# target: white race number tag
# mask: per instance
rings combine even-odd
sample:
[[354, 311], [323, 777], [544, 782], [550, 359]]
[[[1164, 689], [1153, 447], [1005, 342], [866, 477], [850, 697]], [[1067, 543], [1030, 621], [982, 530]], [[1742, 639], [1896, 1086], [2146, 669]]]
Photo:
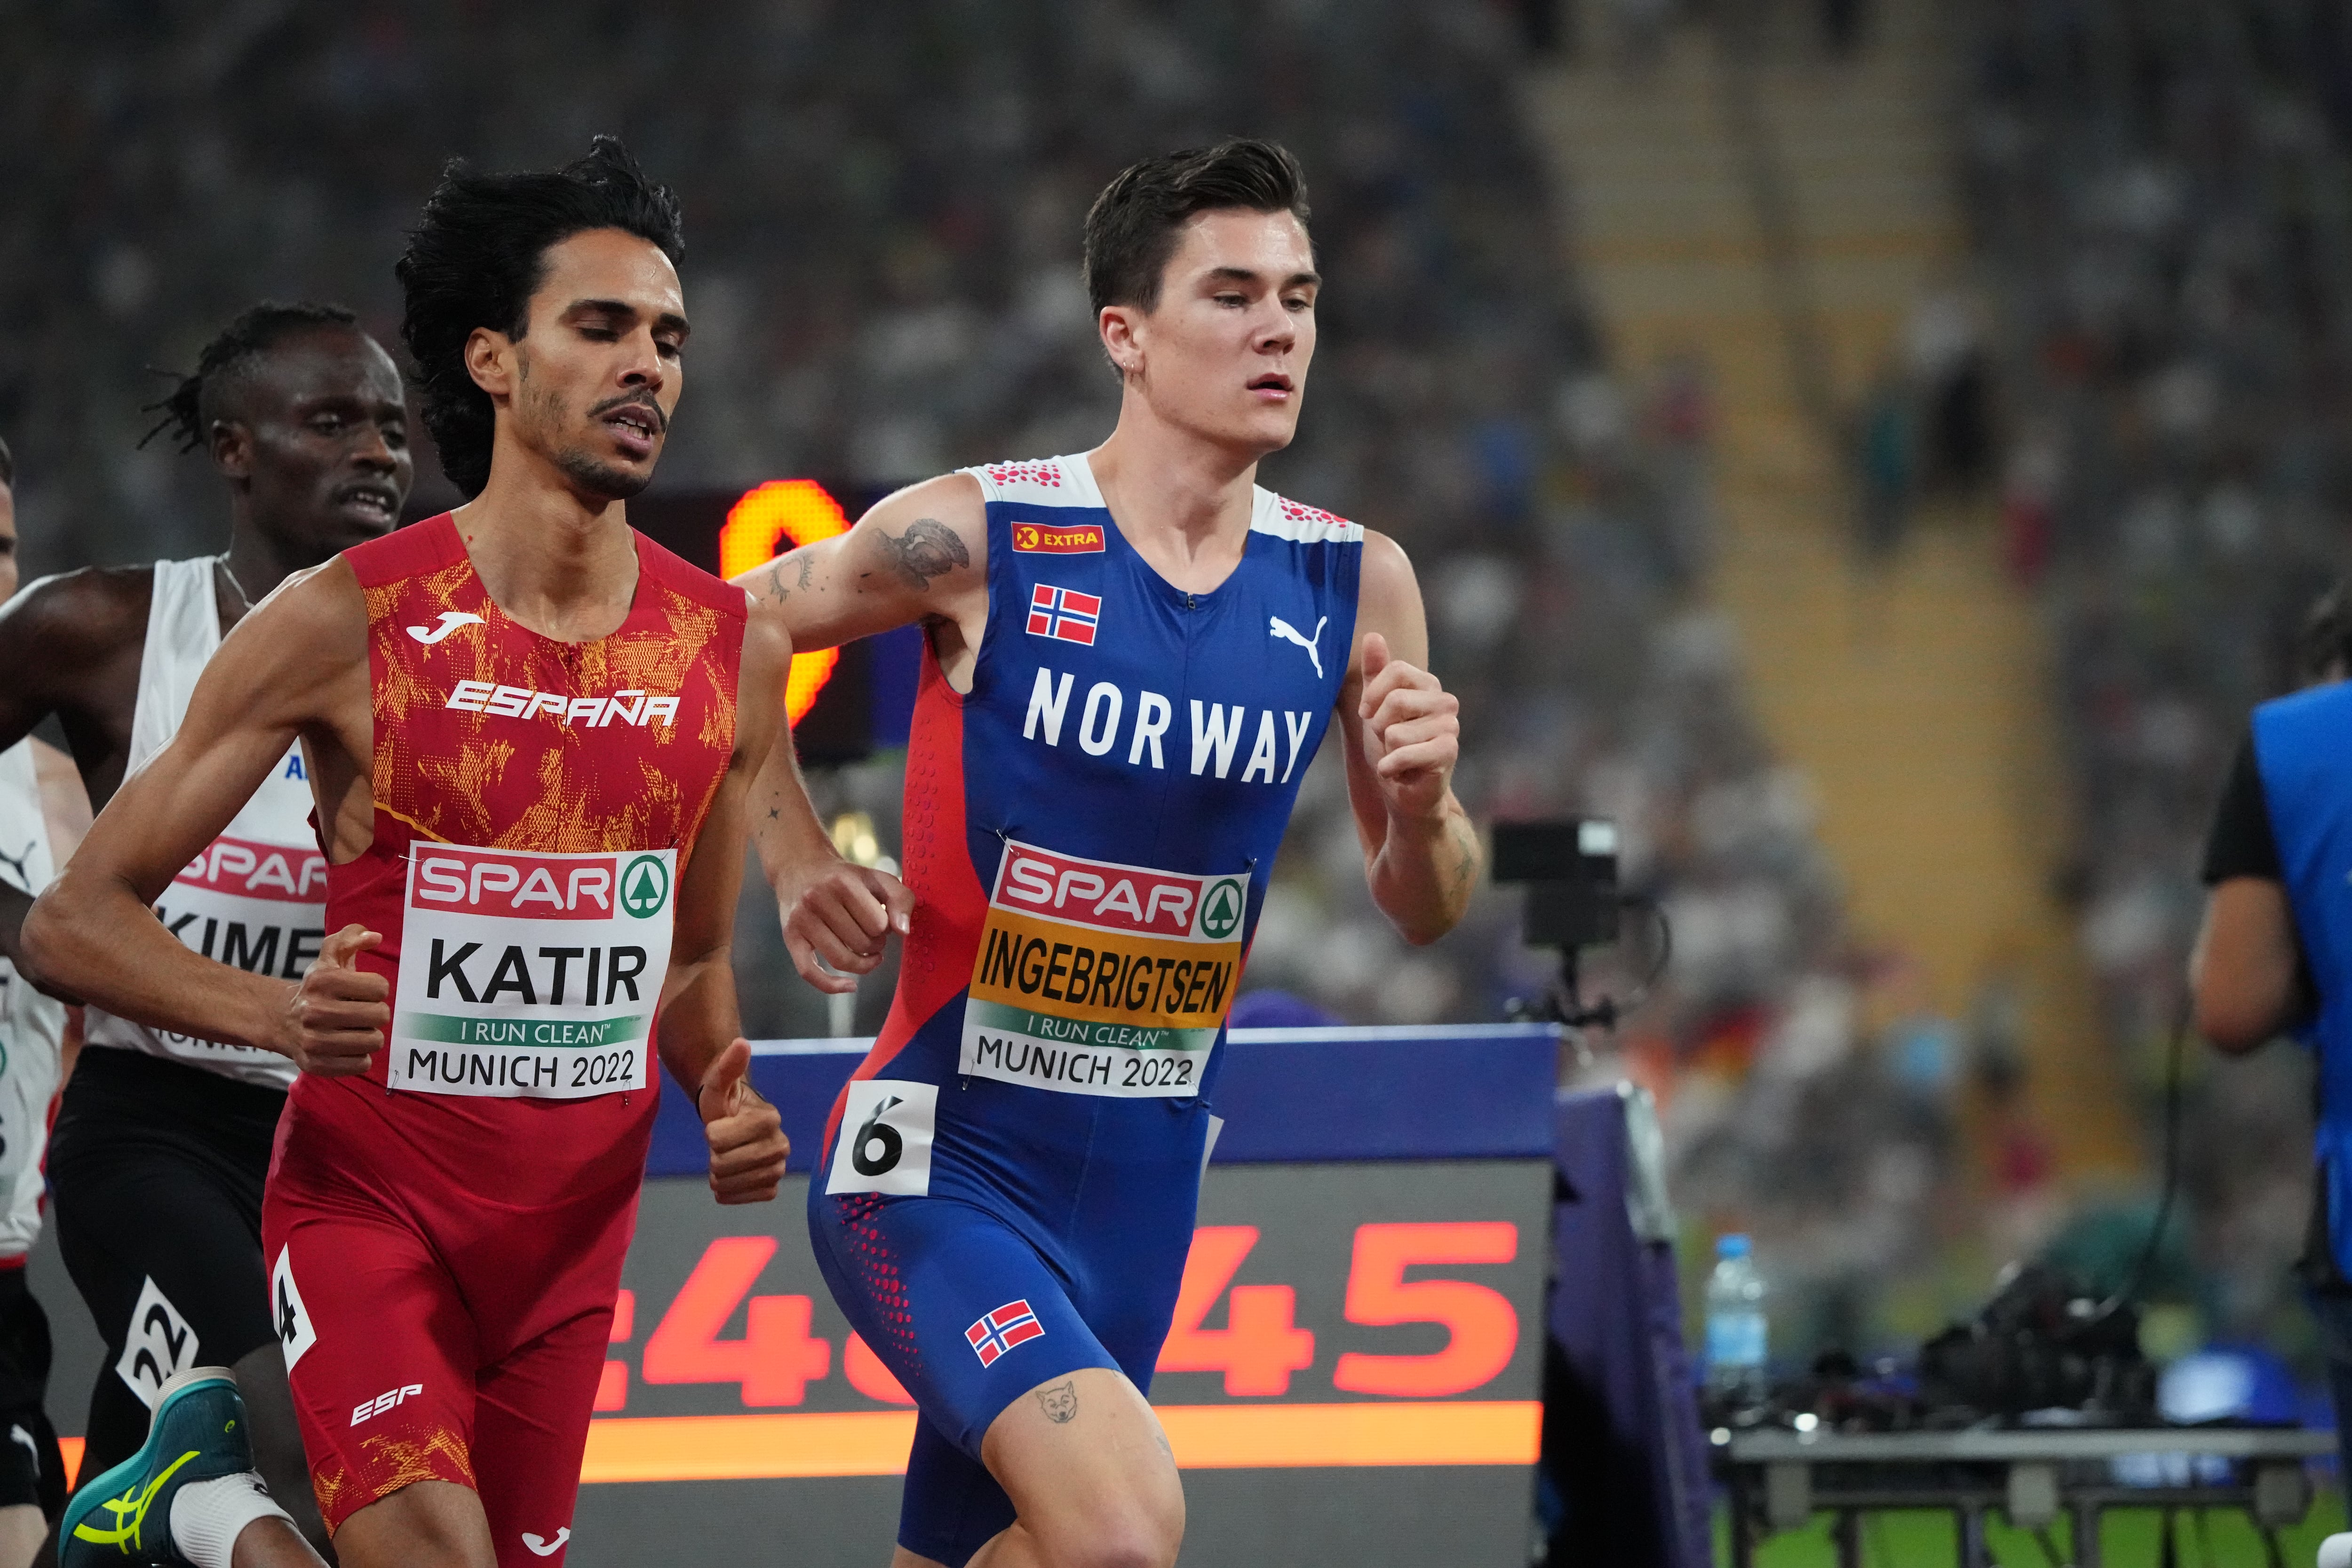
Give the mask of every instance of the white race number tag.
[[900, 1195], [928, 1195], [934, 1136], [938, 1089], [934, 1085], [905, 1080], [872, 1079], [849, 1082], [842, 1121], [825, 1190], [828, 1194], [875, 1193]]
[[411, 850], [388, 1076], [391, 1087], [420, 1092], [477, 1096], [572, 1099], [647, 1088], [652, 1023], [670, 953], [677, 855], [673, 849], [581, 854], [549, 854], [420, 844]]

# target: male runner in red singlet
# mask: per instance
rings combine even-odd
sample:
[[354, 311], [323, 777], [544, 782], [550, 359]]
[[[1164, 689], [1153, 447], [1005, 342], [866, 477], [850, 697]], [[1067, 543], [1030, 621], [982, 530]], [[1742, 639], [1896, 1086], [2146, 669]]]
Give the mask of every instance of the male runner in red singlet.
[[[748, 626], [745, 597], [630, 531], [624, 503], [649, 480], [679, 393], [684, 338], [677, 206], [608, 138], [556, 173], [485, 176], [454, 164], [431, 199], [399, 268], [429, 427], [468, 505], [352, 551], [283, 587], [223, 644], [171, 748], [124, 786], [26, 929], [37, 972], [129, 1017], [283, 1053], [302, 1066], [280, 1129], [263, 1219], [273, 1303], [318, 1500], [342, 1563], [354, 1568], [561, 1563], [656, 1100], [652, 1053], [698, 1099], [719, 1202], [772, 1198], [786, 1152], [776, 1113], [749, 1088], [728, 953], [750, 782], [779, 727], [789, 644], [776, 625]], [[209, 963], [137, 915], [297, 737], [310, 764], [329, 871], [327, 942], [299, 987]], [[310, 1560], [274, 1519], [238, 1514], [234, 1393], [203, 1377], [163, 1392], [146, 1450], [85, 1490], [104, 1504], [66, 1516], [67, 1561], [113, 1561], [143, 1516], [154, 1560], [240, 1568]]]
[[[226, 323], [162, 404], [158, 434], [208, 460], [226, 492], [227, 547], [216, 555], [70, 572], [37, 581], [0, 613], [0, 747], [55, 718], [98, 806], [168, 743], [221, 637], [285, 578], [393, 528], [409, 492], [413, 469], [402, 381], [390, 355], [338, 305], [262, 301]], [[257, 1468], [310, 1539], [324, 1546], [268, 1297], [260, 1233], [263, 1186], [293, 1064], [281, 1056], [156, 1028], [94, 1008], [85, 1013], [89, 1052], [67, 1083], [48, 1159], [60, 1252], [106, 1347], [89, 1401], [81, 1479], [102, 1474], [142, 1447], [163, 1382], [198, 1363], [232, 1366], [247, 1403]], [[324, 940], [325, 864], [309, 821], [313, 801], [300, 753], [291, 743], [226, 833], [190, 861], [154, 903], [163, 923], [187, 946], [241, 968], [296, 980]], [[26, 900], [0, 887], [0, 952], [15, 952]]]
[[902, 1505], [896, 1568], [1165, 1568], [1181, 1542], [1184, 1505], [1173, 1459], [1144, 1397], [1176, 1300], [1209, 1144], [1224, 1017], [1299, 780], [1334, 712], [1373, 899], [1408, 941], [1433, 941], [1459, 920], [1481, 860], [1475, 831], [1449, 787], [1458, 744], [1455, 700], [1427, 670], [1423, 605], [1407, 558], [1391, 540], [1255, 486], [1258, 461], [1291, 441], [1315, 342], [1316, 273], [1301, 171], [1281, 147], [1249, 140], [1144, 161], [1108, 185], [1086, 220], [1086, 270], [1102, 342], [1124, 388], [1117, 429], [1093, 452], [966, 469], [887, 497], [848, 531], [741, 578], [811, 647], [919, 621], [929, 635], [907, 771], [906, 886], [840, 861], [779, 753], [754, 813], [796, 964], [824, 990], [872, 967], [911, 889], [913, 912], [890, 1018], [835, 1109], [808, 1206], [817, 1259], [850, 1321], [915, 1398], [919, 1416]]

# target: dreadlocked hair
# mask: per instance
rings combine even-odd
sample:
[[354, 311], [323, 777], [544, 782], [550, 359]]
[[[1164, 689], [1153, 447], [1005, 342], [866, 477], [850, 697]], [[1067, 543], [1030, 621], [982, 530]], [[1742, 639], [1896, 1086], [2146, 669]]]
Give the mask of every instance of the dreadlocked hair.
[[173, 431], [179, 451], [185, 453], [203, 447], [217, 405], [219, 390], [289, 335], [327, 325], [352, 326], [357, 321], [352, 310], [327, 303], [263, 301], [240, 313], [202, 350], [194, 373], [174, 376], [177, 384], [168, 395], [141, 411], [163, 416], [140, 441], [141, 447], [166, 430]]
[[652, 183], [617, 138], [599, 134], [587, 155], [556, 171], [483, 174], [460, 159], [447, 163], [394, 270], [404, 292], [404, 340], [414, 362], [423, 416], [447, 478], [469, 499], [488, 482], [495, 428], [494, 405], [466, 367], [465, 346], [474, 330], [484, 327], [520, 341], [527, 329], [530, 300], [543, 280], [547, 249], [578, 233], [611, 227], [635, 236], [661, 250], [675, 267], [683, 255], [680, 207], [671, 188]]

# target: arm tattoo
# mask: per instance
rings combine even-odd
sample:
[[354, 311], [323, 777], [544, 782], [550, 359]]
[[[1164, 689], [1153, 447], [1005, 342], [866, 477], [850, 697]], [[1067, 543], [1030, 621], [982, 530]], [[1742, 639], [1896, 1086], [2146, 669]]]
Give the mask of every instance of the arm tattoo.
[[[780, 604], [785, 600], [789, 594], [782, 582], [782, 557], [779, 557], [770, 564], [770, 590], [775, 601]], [[814, 559], [803, 555], [799, 563], [795, 585], [804, 591], [809, 588]]]
[[1062, 1385], [1035, 1391], [1035, 1395], [1048, 1419], [1057, 1425], [1069, 1423], [1077, 1413], [1077, 1400], [1073, 1381], [1066, 1381]]
[[901, 579], [919, 591], [928, 587], [929, 580], [971, 564], [970, 552], [958, 533], [935, 519], [917, 519], [898, 539], [877, 531], [877, 545], [885, 563]]

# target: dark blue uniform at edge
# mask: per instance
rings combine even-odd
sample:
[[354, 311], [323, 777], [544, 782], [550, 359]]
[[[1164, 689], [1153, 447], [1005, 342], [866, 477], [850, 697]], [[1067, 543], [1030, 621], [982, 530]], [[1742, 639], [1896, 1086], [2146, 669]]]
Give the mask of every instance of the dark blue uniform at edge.
[[[1164, 1100], [1062, 1091], [959, 1072], [965, 1002], [987, 901], [1008, 839], [1052, 852], [1172, 873], [1247, 875], [1245, 952], [1295, 799], [1335, 706], [1354, 641], [1362, 531], [1259, 489], [1242, 562], [1209, 594], [1175, 589], [1139, 557], [1111, 521], [1083, 457], [971, 469], [987, 497], [989, 617], [968, 696], [954, 695], [928, 652], [908, 761], [907, 876], [919, 900], [889, 1026], [851, 1085], [809, 1193], [817, 1261], [853, 1326], [915, 1398], [920, 1414], [902, 1506], [899, 1544], [956, 1568], [1013, 1520], [1012, 1505], [979, 1461], [981, 1441], [996, 1415], [1032, 1388], [1085, 1367], [1118, 1368], [1147, 1391], [1181, 1282], [1212, 1125], [1223, 1030], [1194, 1096]], [[887, 1191], [827, 1192], [845, 1173], [887, 1162]], [[925, 832], [961, 801], [962, 832]]]

